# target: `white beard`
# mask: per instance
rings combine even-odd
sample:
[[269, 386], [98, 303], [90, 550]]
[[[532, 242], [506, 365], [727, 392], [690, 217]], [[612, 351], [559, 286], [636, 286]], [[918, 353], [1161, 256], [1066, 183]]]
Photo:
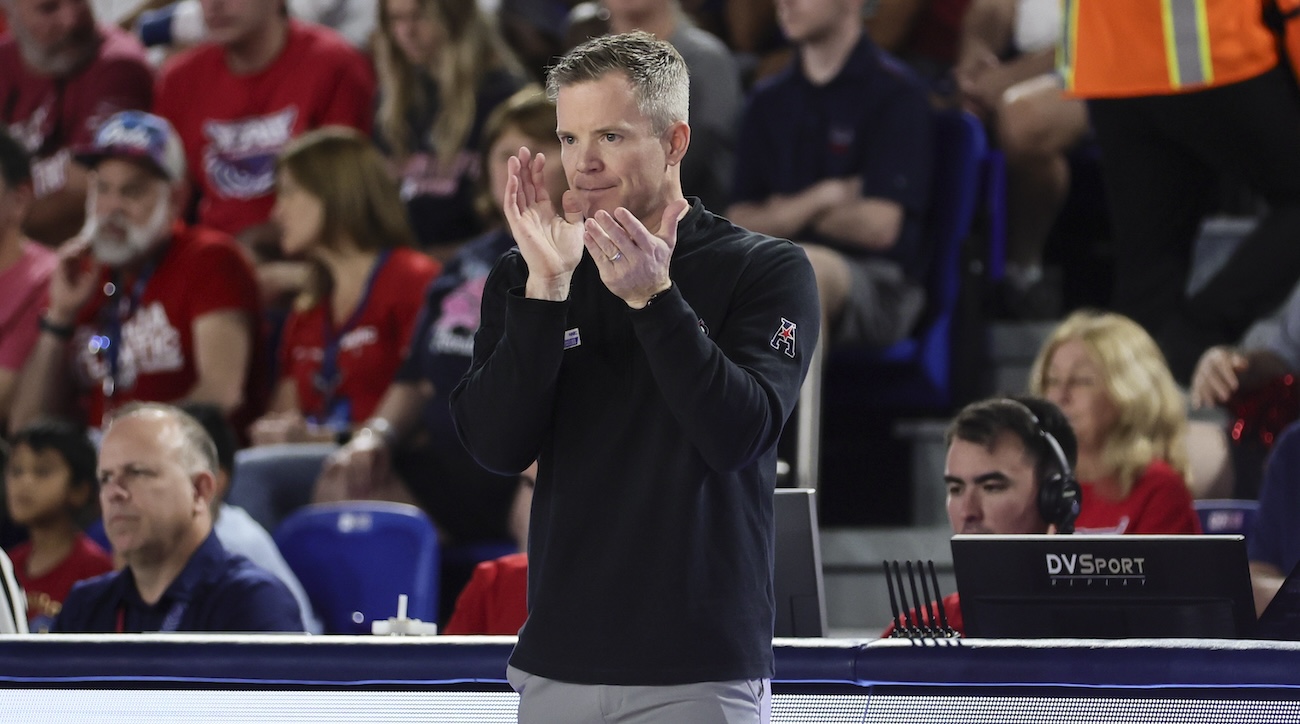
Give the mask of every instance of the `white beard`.
[[100, 263], [113, 268], [120, 267], [142, 257], [149, 252], [163, 239], [171, 224], [170, 210], [170, 193], [161, 195], [149, 219], [142, 225], [133, 225], [118, 214], [101, 219], [93, 214], [93, 192], [88, 201], [87, 220], [81, 236], [91, 239], [93, 254]]

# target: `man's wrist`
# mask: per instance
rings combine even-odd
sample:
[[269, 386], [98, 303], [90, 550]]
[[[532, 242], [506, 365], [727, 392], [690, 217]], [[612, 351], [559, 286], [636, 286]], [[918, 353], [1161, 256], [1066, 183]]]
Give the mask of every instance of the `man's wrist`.
[[560, 302], [568, 299], [572, 274], [567, 274], [549, 279], [538, 279], [530, 275], [525, 284], [525, 297], [532, 299]]
[[643, 309], [651, 305], [663, 297], [671, 290], [673, 285], [670, 281], [666, 286], [648, 296], [644, 300], [628, 301], [626, 302], [630, 308], [637, 310]]

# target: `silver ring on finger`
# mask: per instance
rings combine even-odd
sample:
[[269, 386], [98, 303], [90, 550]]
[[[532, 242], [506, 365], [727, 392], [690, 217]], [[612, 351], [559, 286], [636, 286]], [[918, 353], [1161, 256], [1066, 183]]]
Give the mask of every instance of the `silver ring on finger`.
[[617, 251], [613, 256], [608, 257], [609, 262], [615, 262], [623, 257], [621, 251]]

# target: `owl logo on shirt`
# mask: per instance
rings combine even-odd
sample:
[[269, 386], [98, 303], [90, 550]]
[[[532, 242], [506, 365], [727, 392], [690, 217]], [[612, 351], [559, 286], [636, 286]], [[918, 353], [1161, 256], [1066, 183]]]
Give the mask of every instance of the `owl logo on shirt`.
[[221, 197], [245, 200], [265, 196], [273, 191], [275, 179], [275, 162], [278, 155], [291, 138], [298, 112], [294, 105], [270, 115], [232, 120], [208, 120], [203, 125], [203, 132], [207, 141], [203, 153], [203, 168], [210, 185]]

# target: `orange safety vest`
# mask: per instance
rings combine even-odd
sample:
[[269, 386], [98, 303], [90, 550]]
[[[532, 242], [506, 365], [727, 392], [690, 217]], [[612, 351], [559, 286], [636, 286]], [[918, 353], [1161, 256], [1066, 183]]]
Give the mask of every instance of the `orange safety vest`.
[[1278, 62], [1275, 35], [1264, 25], [1262, 2], [1273, 0], [1064, 0], [1063, 41], [1058, 47], [1058, 67], [1070, 96], [1089, 98], [1161, 95], [1193, 91], [1248, 80], [1273, 68]]

